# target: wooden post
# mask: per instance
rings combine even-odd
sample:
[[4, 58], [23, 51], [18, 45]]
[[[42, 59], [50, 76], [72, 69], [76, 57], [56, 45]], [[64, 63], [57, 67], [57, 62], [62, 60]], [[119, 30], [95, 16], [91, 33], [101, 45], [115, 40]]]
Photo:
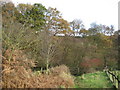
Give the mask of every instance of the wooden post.
[[118, 88], [120, 88], [119, 76], [119, 71], [117, 71], [117, 75], [118, 81], [117, 80], [118, 84]]
[[118, 89], [120, 89], [120, 81], [118, 81]]

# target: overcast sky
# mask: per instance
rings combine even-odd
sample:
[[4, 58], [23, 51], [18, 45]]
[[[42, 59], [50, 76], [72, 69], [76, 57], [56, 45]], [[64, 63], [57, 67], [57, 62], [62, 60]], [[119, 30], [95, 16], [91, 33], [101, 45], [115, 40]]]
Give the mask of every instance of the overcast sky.
[[88, 27], [89, 29], [89, 25], [93, 22], [95, 22], [99, 24], [112, 25], [114, 25], [116, 30], [118, 29], [118, 3], [120, 0], [12, 0], [14, 4], [21, 3], [28, 3], [30, 4], [39, 3], [43, 4], [46, 8], [51, 7], [56, 8], [61, 12], [64, 19], [70, 22], [71, 21], [74, 19], [81, 19], [84, 23], [87, 29]]

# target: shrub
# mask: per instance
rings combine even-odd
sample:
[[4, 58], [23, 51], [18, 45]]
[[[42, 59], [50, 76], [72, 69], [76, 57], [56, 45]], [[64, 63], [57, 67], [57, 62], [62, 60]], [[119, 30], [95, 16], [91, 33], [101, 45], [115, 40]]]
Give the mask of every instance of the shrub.
[[[52, 75], [56, 77], [57, 75], [58, 79], [59, 83], [58, 81], [59, 86], [67, 87], [71, 87], [74, 86], [74, 77], [72, 76], [68, 67], [64, 65], [59, 65], [61, 66], [57, 66], [55, 67], [50, 69], [51, 75]], [[61, 84], [60, 85], [60, 83], [61, 83]], [[64, 84], [63, 85], [63, 83], [64, 83]]]
[[[53, 68], [51, 68], [55, 70], [55, 71], [49, 75], [45, 74], [37, 74], [37, 75], [33, 73], [30, 67], [26, 65], [28, 64], [28, 62], [24, 60], [20, 60], [12, 61], [4, 60], [2, 66], [3, 67], [2, 74], [2, 81], [1, 83], [3, 88], [57, 88], [61, 86], [63, 86], [67, 88], [67, 87], [71, 87], [74, 86], [74, 80], [72, 76], [71, 76], [67, 67], [65, 66], [64, 65]], [[58, 72], [55, 76], [54, 72], [59, 69], [61, 71], [59, 72], [58, 70]], [[65, 72], [64, 70], [65, 67]], [[63, 73], [62, 71], [63, 68]], [[27, 66], [27, 69], [26, 67]]]
[[93, 58], [95, 59], [84, 60], [86, 61], [83, 61], [80, 65], [82, 69], [83, 67], [82, 71], [86, 73], [93, 72], [97, 71], [95, 70], [100, 70], [103, 66], [103, 62], [99, 59]]
[[59, 65], [61, 66], [57, 66], [50, 69], [50, 72], [54, 75], [58, 75], [64, 72], [64, 73], [69, 74], [70, 74], [70, 71], [68, 67], [64, 65]]

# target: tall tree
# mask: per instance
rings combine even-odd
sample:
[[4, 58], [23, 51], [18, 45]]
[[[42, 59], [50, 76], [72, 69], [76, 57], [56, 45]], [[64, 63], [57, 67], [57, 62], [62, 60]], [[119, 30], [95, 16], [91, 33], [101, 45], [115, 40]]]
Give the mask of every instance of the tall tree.
[[78, 19], [75, 19], [71, 22], [70, 23], [71, 27], [73, 31], [77, 34], [79, 34], [79, 31], [84, 28], [84, 25], [82, 20]]
[[[2, 6], [2, 21], [3, 25], [2, 23], [3, 27], [7, 27], [5, 28], [9, 27], [10, 22], [11, 23], [13, 23], [17, 20], [16, 17], [16, 13], [18, 13], [17, 9], [16, 8], [12, 2], [7, 2], [9, 3], [3, 3]], [[9, 24], [8, 25], [8, 23], [9, 23]]]
[[31, 27], [32, 28], [36, 28], [34, 29], [38, 30], [42, 29], [45, 24], [45, 15], [46, 9], [42, 4], [36, 3], [33, 5], [34, 6], [22, 4], [18, 5], [18, 11], [19, 9], [21, 14], [19, 18], [18, 16], [19, 21], [27, 26]]
[[51, 32], [51, 35], [52, 33], [55, 37], [56, 34], [61, 34], [61, 33], [66, 35], [70, 30], [69, 23], [65, 20], [63, 19], [61, 14], [60, 11], [59, 11], [55, 8], [53, 8], [49, 7], [46, 14], [46, 27], [49, 29], [47, 30]]
[[80, 35], [84, 37], [84, 36], [88, 36], [89, 31], [85, 29], [82, 29], [79, 31]]
[[89, 25], [92, 26], [88, 29], [89, 31], [90, 36], [91, 35], [95, 35], [102, 32], [102, 26], [94, 22]]
[[113, 35], [114, 31], [114, 26], [113, 25], [107, 26], [108, 25], [104, 25], [102, 26], [103, 32], [105, 35], [109, 35], [109, 36]]

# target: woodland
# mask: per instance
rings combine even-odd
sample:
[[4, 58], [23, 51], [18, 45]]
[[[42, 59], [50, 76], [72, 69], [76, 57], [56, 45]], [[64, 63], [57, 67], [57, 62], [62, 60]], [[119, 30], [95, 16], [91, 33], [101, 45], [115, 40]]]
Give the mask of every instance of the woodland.
[[[2, 38], [0, 43], [2, 46], [2, 53], [0, 56], [2, 59], [2, 77], [1, 75], [2, 80], [0, 84], [3, 88], [64, 88], [75, 87], [75, 77], [82, 75], [91, 73], [102, 72], [106, 69], [113, 70], [118, 70], [118, 31], [114, 29], [113, 25], [108, 26], [102, 24], [98, 24], [94, 22], [89, 25], [92, 26], [88, 29], [86, 29], [84, 24], [81, 19], [74, 19], [73, 21], [69, 22], [63, 18], [61, 12], [55, 8], [50, 7], [48, 8], [39, 3], [32, 4], [19, 4], [16, 6], [11, 2], [7, 3], [1, 3], [2, 9]], [[84, 80], [84, 75], [80, 78]]]

